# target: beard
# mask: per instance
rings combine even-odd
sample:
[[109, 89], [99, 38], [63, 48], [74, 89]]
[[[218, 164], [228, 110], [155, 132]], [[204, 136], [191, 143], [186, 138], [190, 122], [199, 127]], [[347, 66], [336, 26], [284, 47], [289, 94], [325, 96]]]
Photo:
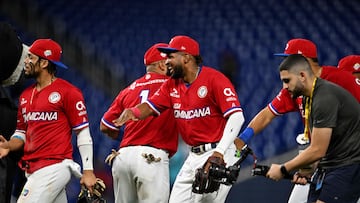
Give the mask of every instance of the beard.
[[172, 72], [171, 77], [171, 78], [176, 79], [183, 78], [184, 76], [183, 69], [181, 65], [176, 65], [171, 68], [173, 69], [169, 71]]
[[28, 79], [31, 78], [36, 78], [39, 74], [39, 73], [35, 71], [35, 66], [33, 65], [35, 64], [29, 63], [30, 68], [29, 66], [28, 70], [24, 70], [24, 77]]
[[167, 74], [165, 75], [170, 77], [172, 74], [172, 68], [171, 70], [168, 66], [166, 72], [166, 73]]
[[294, 89], [294, 91], [292, 91], [292, 98], [294, 99], [302, 95], [302, 91], [298, 89]]
[[303, 93], [304, 85], [303, 85], [299, 82], [298, 82], [295, 87], [293, 91], [291, 91], [292, 95], [293, 100], [294, 99], [302, 95], [303, 95]]

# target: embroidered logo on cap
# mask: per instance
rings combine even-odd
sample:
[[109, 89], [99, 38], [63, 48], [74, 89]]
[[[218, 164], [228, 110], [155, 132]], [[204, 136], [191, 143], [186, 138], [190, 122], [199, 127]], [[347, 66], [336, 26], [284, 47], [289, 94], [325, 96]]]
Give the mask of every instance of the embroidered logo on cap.
[[45, 56], [49, 56], [53, 54], [52, 53], [51, 50], [45, 50], [44, 53]]
[[359, 70], [360, 68], [360, 64], [359, 63], [355, 63], [357, 64], [354, 64], [353, 68], [356, 70]]

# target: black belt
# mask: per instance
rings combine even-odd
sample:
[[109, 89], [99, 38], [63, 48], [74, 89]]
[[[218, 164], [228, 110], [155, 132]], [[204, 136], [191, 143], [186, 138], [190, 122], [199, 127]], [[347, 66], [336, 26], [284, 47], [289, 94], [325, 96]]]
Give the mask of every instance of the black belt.
[[214, 143], [210, 143], [202, 144], [197, 146], [191, 147], [191, 152], [195, 153], [196, 154], [202, 154], [212, 149], [216, 148], [216, 147], [218, 143], [218, 142]]

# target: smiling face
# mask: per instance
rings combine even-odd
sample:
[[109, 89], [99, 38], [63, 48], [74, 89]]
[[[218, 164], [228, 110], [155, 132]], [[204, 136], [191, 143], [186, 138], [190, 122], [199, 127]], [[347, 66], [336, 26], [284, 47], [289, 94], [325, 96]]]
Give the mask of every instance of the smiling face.
[[171, 77], [175, 79], [183, 78], [184, 76], [184, 65], [183, 61], [184, 53], [180, 52], [176, 52], [172, 53], [169, 53], [166, 62], [166, 64], [168, 68], [168, 72]]

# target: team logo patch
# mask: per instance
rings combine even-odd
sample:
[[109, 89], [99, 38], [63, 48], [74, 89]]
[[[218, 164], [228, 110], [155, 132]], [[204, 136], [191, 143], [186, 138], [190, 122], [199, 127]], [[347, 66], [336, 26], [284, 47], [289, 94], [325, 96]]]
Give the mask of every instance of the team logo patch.
[[230, 89], [232, 88], [224, 88], [223, 92], [225, 96], [230, 97], [231, 96], [235, 96], [235, 93]]
[[206, 86], [202, 86], [198, 89], [197, 93], [200, 98], [203, 98], [207, 95], [208, 91]]
[[150, 79], [151, 75], [150, 74], [146, 74], [145, 78], [146, 80]]
[[356, 82], [359, 86], [360, 84], [360, 79], [356, 78]]
[[59, 100], [60, 102], [61, 96], [58, 92], [53, 92], [49, 95], [48, 99], [50, 103], [57, 103]]

